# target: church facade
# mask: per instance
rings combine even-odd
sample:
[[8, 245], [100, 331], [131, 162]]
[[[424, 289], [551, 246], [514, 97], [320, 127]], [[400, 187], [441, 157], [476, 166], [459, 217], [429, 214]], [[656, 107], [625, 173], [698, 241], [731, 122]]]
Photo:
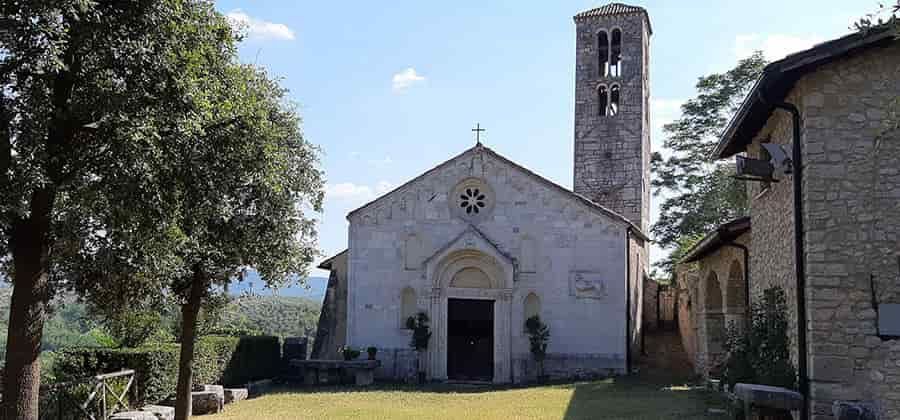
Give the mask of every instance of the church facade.
[[349, 214], [348, 250], [322, 264], [332, 272], [313, 357], [337, 357], [333, 349], [340, 345], [378, 348], [379, 377], [400, 380], [415, 376], [417, 355], [409, 347], [412, 331], [406, 328], [406, 319], [422, 311], [429, 316], [432, 335], [421, 366], [430, 380], [475, 380], [502, 383], [530, 381], [536, 373], [524, 324], [526, 319], [536, 314], [551, 328], [545, 371], [552, 378], [593, 377], [627, 373], [632, 355], [640, 351], [641, 287], [647, 268], [647, 239], [645, 235], [649, 210], [649, 119], [647, 115], [650, 22], [644, 9], [615, 3], [577, 14], [574, 192], [560, 186], [478, 144]]

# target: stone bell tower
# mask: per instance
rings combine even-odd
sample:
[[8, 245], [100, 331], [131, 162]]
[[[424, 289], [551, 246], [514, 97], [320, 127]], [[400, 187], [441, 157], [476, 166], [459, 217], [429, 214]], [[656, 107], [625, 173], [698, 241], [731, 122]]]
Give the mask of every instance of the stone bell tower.
[[626, 217], [646, 232], [649, 222], [650, 186], [649, 64], [649, 41], [652, 31], [647, 11], [640, 7], [613, 3], [579, 13], [574, 18], [576, 26], [576, 60], [574, 158], [574, 191]]

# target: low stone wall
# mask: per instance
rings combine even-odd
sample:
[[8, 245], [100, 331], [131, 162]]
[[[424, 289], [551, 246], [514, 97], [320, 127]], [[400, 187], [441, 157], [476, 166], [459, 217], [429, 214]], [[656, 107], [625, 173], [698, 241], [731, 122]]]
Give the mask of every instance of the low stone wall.
[[[620, 375], [624, 375], [626, 370], [624, 357], [602, 354], [572, 354], [550, 353], [544, 362], [544, 373], [554, 380], [567, 380], [594, 379]], [[537, 380], [538, 367], [531, 354], [513, 355], [513, 382], [518, 384]]]
[[417, 370], [417, 357], [416, 352], [409, 348], [389, 349], [383, 349], [379, 348], [375, 359], [381, 360], [381, 366], [375, 370], [375, 377], [377, 380], [400, 381], [410, 381], [415, 378]]

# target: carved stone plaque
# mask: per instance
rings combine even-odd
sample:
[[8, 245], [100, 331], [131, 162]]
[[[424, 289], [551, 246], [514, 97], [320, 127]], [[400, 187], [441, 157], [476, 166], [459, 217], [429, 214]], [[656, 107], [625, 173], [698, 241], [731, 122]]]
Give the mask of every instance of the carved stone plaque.
[[608, 297], [607, 284], [600, 273], [586, 272], [571, 272], [569, 278], [569, 285], [570, 295], [580, 298], [600, 299], [604, 299]]

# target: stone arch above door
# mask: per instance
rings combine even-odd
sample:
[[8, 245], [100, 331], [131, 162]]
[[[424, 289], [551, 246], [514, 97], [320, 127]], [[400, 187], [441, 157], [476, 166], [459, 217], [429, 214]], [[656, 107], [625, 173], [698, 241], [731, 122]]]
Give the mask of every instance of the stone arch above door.
[[512, 289], [515, 275], [515, 268], [512, 258], [498, 248], [486, 236], [473, 226], [470, 226], [458, 236], [425, 260], [425, 274], [427, 279], [431, 281], [433, 288], [438, 289], [450, 287], [454, 277], [462, 270], [475, 268], [484, 273], [490, 279], [490, 289]]

